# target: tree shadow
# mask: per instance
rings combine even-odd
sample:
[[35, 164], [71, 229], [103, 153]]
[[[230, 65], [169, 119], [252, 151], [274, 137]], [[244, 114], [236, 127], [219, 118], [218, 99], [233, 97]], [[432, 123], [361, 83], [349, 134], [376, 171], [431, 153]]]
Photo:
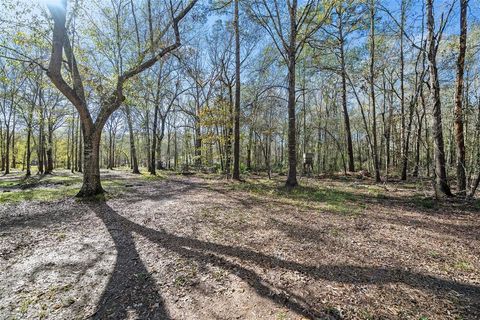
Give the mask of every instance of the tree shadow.
[[[104, 318], [111, 315], [115, 318], [125, 318], [130, 305], [141, 317], [164, 319], [169, 317], [155, 283], [148, 273], [140, 258], [133, 239], [132, 232], [142, 236], [154, 243], [185, 258], [217, 266], [236, 275], [251, 286], [258, 294], [307, 318], [340, 319], [339, 315], [317, 305], [311, 305], [310, 301], [287, 290], [279, 288], [265, 280], [260, 275], [244, 266], [245, 262], [267, 269], [282, 269], [302, 273], [314, 279], [350, 284], [360, 284], [381, 285], [391, 283], [402, 283], [417, 289], [427, 291], [437, 296], [443, 296], [454, 291], [458, 293], [459, 303], [468, 307], [470, 314], [480, 314], [480, 286], [468, 284], [397, 268], [370, 267], [363, 266], [319, 264], [314, 266], [285, 260], [241, 247], [219, 244], [172, 234], [162, 229], [154, 229], [140, 225], [120, 215], [104, 202], [87, 204], [103, 221], [111, 234], [118, 252], [115, 268], [101, 299], [94, 318]], [[138, 278], [135, 274], [144, 274], [146, 277]], [[239, 262], [233, 262], [229, 259], [234, 259]]]
[[154, 281], [142, 261], [136, 248], [131, 229], [123, 225], [121, 220], [117, 219], [110, 207], [103, 202], [97, 206], [90, 206], [105, 225], [114, 242], [117, 252], [116, 262], [106, 288], [103, 293], [99, 301], [99, 306], [91, 319], [126, 319], [130, 312], [140, 319], [169, 319], [169, 315], [164, 306], [163, 300], [158, 290]]

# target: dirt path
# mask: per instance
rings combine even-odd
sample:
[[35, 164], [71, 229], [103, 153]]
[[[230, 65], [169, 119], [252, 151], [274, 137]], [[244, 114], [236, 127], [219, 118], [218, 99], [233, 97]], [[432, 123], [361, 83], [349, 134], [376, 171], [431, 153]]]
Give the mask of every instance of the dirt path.
[[103, 202], [82, 202], [71, 199], [43, 202], [25, 202], [3, 205], [0, 210], [0, 319], [86, 319], [312, 319], [479, 319], [480, 313], [480, 227], [477, 212], [456, 207], [450, 213], [443, 210], [422, 210], [409, 206], [404, 190], [391, 191], [391, 197], [364, 197], [353, 215], [331, 210], [320, 210], [317, 203], [310, 201], [301, 206], [287, 199], [240, 190], [232, 183], [196, 177], [169, 176], [166, 180], [146, 181], [124, 173], [114, 173], [108, 177], [124, 183], [125, 189], [121, 195]]

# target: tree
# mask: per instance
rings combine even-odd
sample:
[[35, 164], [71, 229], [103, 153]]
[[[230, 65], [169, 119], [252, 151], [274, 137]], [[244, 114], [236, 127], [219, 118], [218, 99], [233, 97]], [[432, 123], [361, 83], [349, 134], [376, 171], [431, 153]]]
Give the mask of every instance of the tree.
[[355, 171], [354, 155], [350, 119], [348, 108], [347, 89], [346, 50], [347, 38], [355, 31], [359, 29], [362, 17], [363, 5], [352, 0], [340, 1], [335, 7], [335, 9], [332, 14], [333, 20], [331, 24], [335, 31], [329, 33], [333, 38], [338, 51], [336, 55], [340, 66], [341, 85], [342, 89], [341, 94], [341, 101], [342, 105], [345, 131], [345, 135], [348, 158], [348, 170], [352, 172]]
[[[113, 90], [108, 94], [103, 94], [101, 98], [101, 108], [95, 121], [92, 117], [85, 94], [84, 85], [71, 42], [68, 35], [66, 24], [67, 0], [62, 0], [59, 5], [49, 4], [48, 7], [54, 22], [52, 45], [52, 50], [47, 74], [53, 83], [77, 109], [82, 124], [84, 168], [83, 184], [78, 196], [86, 197], [104, 193], [100, 179], [99, 155], [100, 139], [103, 128], [110, 115], [120, 107], [125, 98], [123, 94], [123, 87], [127, 81], [151, 67], [162, 58], [181, 46], [179, 23], [194, 6], [197, 0], [193, 0], [181, 10], [177, 11], [178, 6], [171, 5], [170, 9], [171, 15], [171, 21], [165, 29], [160, 31], [159, 35], [147, 49], [136, 57], [139, 62], [133, 65], [125, 71], [120, 68]], [[171, 27], [174, 33], [174, 42], [156, 51], [157, 45]], [[64, 51], [72, 78], [72, 84], [67, 83], [62, 73], [63, 57]], [[121, 57], [120, 43], [117, 48]], [[121, 35], [117, 33], [117, 38]], [[147, 57], [150, 52], [150, 58]]]
[[436, 61], [439, 44], [446, 24], [444, 19], [442, 21], [439, 32], [435, 32], [435, 21], [433, 11], [433, 0], [426, 0], [426, 6], [428, 38], [428, 58], [430, 74], [430, 97], [433, 108], [433, 124], [432, 128], [434, 141], [435, 167], [435, 186], [437, 193], [448, 196], [452, 196], [448, 182], [445, 164], [445, 158], [443, 134], [442, 121], [441, 101], [440, 94], [440, 87], [438, 75], [438, 70]]
[[294, 187], [298, 185], [297, 178], [296, 122], [296, 63], [306, 43], [324, 24], [332, 9], [332, 4], [328, 3], [325, 7], [322, 1], [316, 0], [305, 1], [299, 11], [298, 0], [287, 1], [282, 5], [277, 1], [269, 2], [263, 0], [250, 4], [249, 12], [256, 22], [264, 28], [272, 40], [274, 45], [287, 65], [288, 75], [287, 85], [288, 89], [288, 100], [287, 104], [288, 112], [288, 157], [289, 167], [288, 176], [286, 182], [286, 187]]
[[373, 139], [372, 150], [374, 162], [375, 176], [376, 183], [381, 181], [380, 174], [380, 168], [378, 156], [377, 129], [376, 131], [376, 108], [375, 85], [375, 0], [370, 0], [370, 61], [370, 96], [372, 119], [372, 133]]
[[464, 93], [464, 76], [465, 60], [467, 41], [467, 16], [468, 0], [460, 0], [460, 26], [459, 49], [457, 64], [456, 82], [455, 103], [455, 111], [454, 109], [455, 118], [454, 122], [455, 126], [456, 152], [457, 160], [456, 166], [457, 178], [457, 187], [460, 195], [465, 197], [467, 188], [466, 177], [466, 165], [464, 133], [462, 104]]
[[239, 19], [239, 0], [234, 0], [234, 20], [235, 42], [235, 100], [234, 123], [234, 154], [233, 179], [240, 180], [240, 114], [241, 92], [241, 87], [240, 68], [241, 64], [240, 57], [240, 42]]

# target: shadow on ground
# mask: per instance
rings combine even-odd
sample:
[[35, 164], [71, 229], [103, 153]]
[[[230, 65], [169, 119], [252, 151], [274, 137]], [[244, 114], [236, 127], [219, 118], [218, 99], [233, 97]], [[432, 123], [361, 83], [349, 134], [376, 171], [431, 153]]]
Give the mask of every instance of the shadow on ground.
[[462, 303], [475, 314], [480, 314], [480, 287], [402, 269], [357, 266], [353, 265], [336, 265], [320, 264], [313, 266], [286, 260], [240, 247], [214, 243], [172, 234], [160, 228], [156, 230], [136, 223], [124, 217], [111, 208], [106, 202], [91, 202], [87, 204], [104, 223], [113, 239], [118, 254], [114, 270], [100, 300], [94, 319], [122, 319], [132, 312], [140, 318], [168, 319], [169, 315], [164, 305], [161, 293], [140, 258], [133, 239], [133, 233], [140, 235], [152, 242], [187, 259], [191, 259], [203, 264], [207, 263], [221, 268], [237, 276], [247, 283], [261, 296], [273, 302], [307, 318], [341, 319], [337, 313], [314, 306], [305, 298], [277, 287], [253, 271], [243, 266], [241, 262], [250, 263], [262, 268], [288, 270], [302, 273], [314, 279], [331, 281], [339, 283], [381, 285], [391, 283], [402, 283], [417, 289], [428, 291], [440, 297], [455, 291]]

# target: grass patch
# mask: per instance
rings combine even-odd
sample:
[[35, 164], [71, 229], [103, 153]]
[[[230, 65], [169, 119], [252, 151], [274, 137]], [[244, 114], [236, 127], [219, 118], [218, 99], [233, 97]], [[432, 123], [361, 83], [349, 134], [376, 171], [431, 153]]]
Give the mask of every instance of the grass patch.
[[426, 209], [434, 209], [438, 207], [438, 204], [436, 200], [432, 198], [428, 197], [413, 196], [412, 199], [412, 205], [413, 203], [416, 207]]
[[147, 181], [155, 181], [164, 180], [167, 178], [166, 175], [157, 172], [156, 175], [153, 175], [147, 172], [142, 172], [141, 175], [141, 179]]
[[39, 188], [24, 190], [5, 192], [0, 193], [0, 203], [13, 203], [25, 201], [39, 201], [46, 202], [74, 196], [79, 190], [75, 187], [62, 187], [60, 188]]
[[293, 189], [289, 189], [284, 186], [279, 187], [276, 181], [264, 179], [257, 179], [253, 180], [249, 180], [243, 183], [236, 183], [231, 185], [231, 189], [245, 191], [255, 194], [266, 196], [272, 196], [285, 203], [299, 206], [306, 205], [311, 205], [333, 212], [343, 214], [358, 214], [366, 206], [358, 204], [362, 201], [362, 195], [332, 187], [316, 186], [299, 186]]
[[21, 179], [10, 179], [8, 180], [0, 180], [0, 188], [11, 188], [20, 185], [21, 181]]
[[473, 270], [473, 266], [467, 261], [463, 260], [459, 260], [461, 261], [458, 261], [453, 265], [454, 269], [461, 271], [469, 271]]

